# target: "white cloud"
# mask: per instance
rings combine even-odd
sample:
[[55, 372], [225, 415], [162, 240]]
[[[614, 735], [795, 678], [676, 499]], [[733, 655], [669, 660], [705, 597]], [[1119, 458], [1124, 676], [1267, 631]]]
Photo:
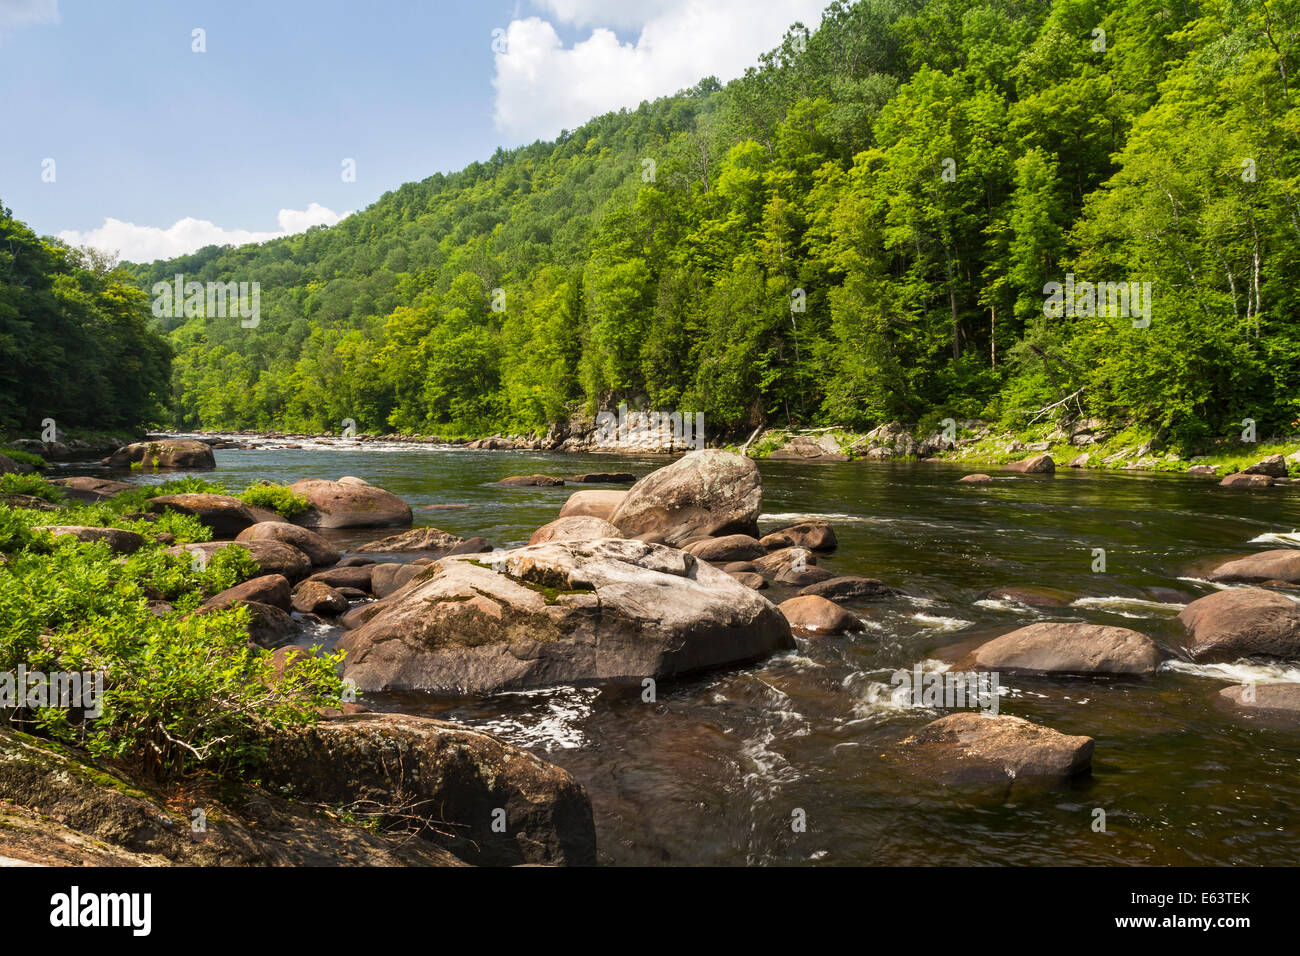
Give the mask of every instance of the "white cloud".
[[8, 33], [19, 28], [32, 25], [58, 23], [60, 19], [57, 0], [0, 0], [0, 41]]
[[122, 260], [144, 263], [191, 253], [207, 245], [239, 245], [265, 241], [301, 232], [315, 225], [333, 225], [348, 215], [350, 211], [339, 214], [313, 201], [305, 210], [280, 209], [278, 216], [279, 231], [262, 232], [223, 228], [210, 221], [187, 217], [178, 221], [168, 228], [142, 226], [107, 217], [102, 226], [88, 231], [64, 230], [57, 237], [73, 246], [88, 246], [110, 253], [116, 252]]
[[[657, 0], [609, 12], [612, 5], [594, 0], [537, 0], [560, 21], [580, 26], [595, 26], [588, 38], [566, 48], [552, 23], [537, 17], [513, 20], [506, 30], [506, 51], [495, 55], [495, 120], [498, 129], [518, 142], [553, 138], [562, 129], [575, 129], [591, 117], [675, 92], [713, 74], [725, 83], [756, 63], [759, 54], [778, 45], [785, 30], [797, 20], [815, 30], [826, 0]], [[635, 43], [621, 43], [612, 30], [630, 25], [642, 27]]]

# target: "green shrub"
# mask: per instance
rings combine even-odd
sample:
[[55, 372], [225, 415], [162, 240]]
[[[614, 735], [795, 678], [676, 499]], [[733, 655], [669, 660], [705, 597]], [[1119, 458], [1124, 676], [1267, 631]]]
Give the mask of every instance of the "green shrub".
[[[10, 722], [88, 749], [93, 754], [132, 761], [155, 773], [182, 772], [199, 766], [221, 772], [249, 769], [261, 758], [267, 732], [315, 721], [319, 707], [338, 707], [343, 687], [336, 671], [343, 655], [300, 656], [279, 673], [269, 652], [248, 646], [248, 609], [236, 608], [200, 615], [191, 613], [210, 595], [255, 575], [258, 569], [245, 549], [227, 546], [200, 563], [187, 554], [170, 554], [152, 539], [134, 554], [121, 559], [104, 543], [84, 543], [31, 530], [41, 523], [113, 524], [151, 535], [164, 522], [127, 521], [109, 503], [44, 512], [0, 506], [0, 546], [9, 556], [0, 566], [0, 670], [106, 672], [102, 713], [93, 720], [59, 708], [21, 709], [9, 713]], [[208, 530], [177, 514], [171, 527], [199, 537]], [[159, 617], [149, 605], [162, 598], [174, 608]]]
[[64, 500], [65, 494], [59, 486], [49, 484], [43, 477], [37, 474], [24, 474], [6, 473], [0, 476], [0, 494], [8, 495], [13, 494], [32, 496], [53, 503], [58, 503]]
[[265, 482], [253, 485], [237, 496], [247, 505], [273, 509], [287, 519], [291, 519], [307, 511], [310, 507], [309, 501], [286, 486]]

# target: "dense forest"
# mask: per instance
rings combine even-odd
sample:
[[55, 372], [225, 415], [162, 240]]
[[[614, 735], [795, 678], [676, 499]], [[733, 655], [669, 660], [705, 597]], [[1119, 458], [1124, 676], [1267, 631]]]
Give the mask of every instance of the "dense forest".
[[[203, 314], [163, 321], [173, 347], [173, 424], [186, 427], [339, 430], [348, 418], [363, 430], [457, 434], [532, 429], [574, 411], [618, 406], [705, 412], [711, 434], [785, 423], [863, 428], [889, 421], [926, 425], [947, 416], [992, 418], [1014, 428], [1051, 403], [1112, 421], [1139, 422], [1183, 443], [1225, 434], [1244, 417], [1285, 427], [1300, 413], [1300, 333], [1293, 322], [1300, 290], [1300, 113], [1295, 108], [1300, 0], [865, 0], [833, 3], [815, 32], [793, 24], [781, 45], [731, 84], [705, 78], [696, 87], [448, 174], [405, 185], [335, 226], [254, 246], [219, 248], [131, 269], [141, 290], [171, 279], [260, 282], [262, 319], [255, 327]], [[1053, 282], [1074, 290], [1070, 308], [1044, 308]], [[1151, 290], [1144, 309], [1123, 310], [1117, 291]], [[24, 347], [29, 361], [54, 361]]]
[[92, 250], [74, 250], [56, 241], [41, 239], [0, 203], [0, 433], [11, 432], [32, 438], [71, 426], [81, 429], [113, 429], [162, 420], [170, 406], [170, 345], [154, 326], [148, 297], [110, 258]]

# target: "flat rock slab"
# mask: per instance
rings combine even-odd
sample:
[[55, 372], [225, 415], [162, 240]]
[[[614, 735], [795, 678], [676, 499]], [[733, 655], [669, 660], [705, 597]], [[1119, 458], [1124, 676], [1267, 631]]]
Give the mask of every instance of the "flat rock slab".
[[352, 549], [354, 554], [383, 553], [428, 552], [438, 557], [449, 553], [464, 541], [462, 537], [431, 527], [424, 527], [388, 536]]
[[988, 716], [970, 712], [949, 715], [928, 724], [898, 744], [897, 759], [904, 761], [910, 770], [950, 786], [970, 786], [993, 785], [1007, 787], [1023, 784], [1059, 785], [1090, 771], [1095, 741], [1091, 737], [1066, 735], [1018, 717], [1008, 715]]
[[979, 670], [1031, 674], [1067, 674], [1097, 676], [1149, 676], [1157, 670], [1163, 657], [1154, 642], [1147, 636], [1127, 628], [1074, 622], [1040, 622], [1009, 632], [982, 645], [970, 654], [974, 668]]
[[138, 486], [129, 483], [85, 476], [47, 479], [50, 484], [62, 487], [69, 498], [89, 503], [95, 503], [112, 498], [121, 493], [133, 490]]
[[619, 536], [618, 529], [604, 519], [593, 516], [579, 515], [571, 515], [558, 518], [535, 530], [528, 541], [529, 545], [558, 541], [589, 541]]
[[1202, 597], [1188, 604], [1177, 617], [1186, 631], [1188, 651], [1195, 660], [1214, 662], [1233, 661], [1243, 657], [1258, 656], [1293, 660], [1300, 659], [1300, 604], [1280, 594], [1257, 588], [1232, 588]]
[[339, 643], [348, 653], [344, 672], [362, 691], [415, 690], [449, 694], [484, 694], [557, 685], [668, 678], [705, 669], [748, 662], [794, 646], [787, 621], [770, 602], [722, 572], [678, 550], [635, 540], [604, 539], [591, 542], [552, 542], [495, 554], [491, 564], [464, 557], [447, 557], [429, 566], [414, 581], [384, 600], [348, 613], [344, 625], [358, 624]]
[[565, 482], [564, 478], [538, 474], [527, 476], [511, 476], [500, 480], [496, 484], [508, 486], [531, 487], [546, 487], [563, 486]]
[[880, 600], [893, 596], [899, 592], [876, 579], [859, 576], [844, 575], [831, 577], [820, 582], [808, 585], [800, 591], [800, 595], [813, 595], [832, 600], [857, 601], [869, 601]]
[[573, 476], [567, 480], [577, 483], [597, 483], [630, 484], [636, 482], [636, 476], [630, 473], [587, 473]]

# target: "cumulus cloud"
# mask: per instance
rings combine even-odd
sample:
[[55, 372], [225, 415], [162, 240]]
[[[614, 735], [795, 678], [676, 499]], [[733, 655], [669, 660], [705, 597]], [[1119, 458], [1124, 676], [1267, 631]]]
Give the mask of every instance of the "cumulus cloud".
[[315, 225], [331, 226], [351, 213], [338, 214], [314, 201], [304, 210], [281, 209], [278, 214], [279, 230], [266, 232], [223, 228], [210, 221], [186, 217], [167, 228], [144, 226], [107, 217], [101, 227], [87, 231], [63, 230], [57, 237], [73, 246], [88, 246], [109, 253], [117, 253], [122, 260], [145, 263], [191, 253], [207, 245], [240, 245], [265, 241], [301, 232]]
[[[498, 129], [515, 141], [553, 138], [563, 129], [574, 129], [597, 114], [628, 107], [689, 87], [705, 76], [714, 75], [725, 83], [756, 63], [759, 54], [776, 46], [787, 28], [797, 20], [815, 29], [826, 0], [653, 0], [644, 4], [611, 4], [597, 0], [537, 0], [556, 20], [582, 28], [593, 26], [589, 36], [566, 48], [552, 22], [535, 16], [512, 21], [506, 29], [504, 50], [495, 54], [495, 121]], [[640, 28], [635, 42], [620, 42], [614, 29]]]

